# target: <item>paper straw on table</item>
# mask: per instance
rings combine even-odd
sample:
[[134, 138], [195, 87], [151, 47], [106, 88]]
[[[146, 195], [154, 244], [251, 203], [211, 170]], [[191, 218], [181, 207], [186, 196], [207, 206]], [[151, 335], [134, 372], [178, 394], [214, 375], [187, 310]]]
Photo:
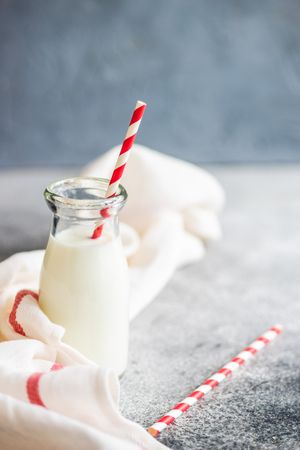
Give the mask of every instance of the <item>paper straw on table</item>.
[[256, 353], [277, 337], [282, 332], [282, 325], [275, 325], [259, 337], [251, 344], [229, 362], [212, 375], [183, 400], [174, 406], [175, 407], [162, 417], [147, 430], [152, 436], [157, 437], [161, 431], [171, 424], [174, 420], [187, 410], [200, 399], [213, 389], [226, 378], [228, 377], [236, 370], [248, 360], [252, 358]]
[[[107, 198], [111, 197], [115, 195], [117, 191], [127, 162], [137, 134], [143, 115], [147, 105], [146, 103], [141, 101], [137, 101], [136, 105], [131, 118], [125, 137], [122, 144], [121, 148], [115, 167], [113, 171], [105, 197]], [[91, 238], [96, 239], [100, 237], [102, 233], [103, 224], [96, 227]], [[105, 218], [105, 209], [103, 215]]]

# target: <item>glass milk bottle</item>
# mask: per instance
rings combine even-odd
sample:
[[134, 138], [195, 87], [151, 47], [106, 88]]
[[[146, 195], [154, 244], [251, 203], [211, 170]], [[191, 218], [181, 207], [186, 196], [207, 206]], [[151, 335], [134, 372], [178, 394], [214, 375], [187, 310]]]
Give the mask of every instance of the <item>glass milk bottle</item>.
[[[48, 205], [53, 213], [53, 222], [41, 272], [40, 285], [40, 305], [50, 319], [54, 322], [63, 326], [66, 330], [64, 341], [81, 352], [87, 357], [102, 366], [114, 368], [120, 376], [126, 368], [128, 347], [128, 270], [119, 235], [118, 213], [125, 203], [128, 194], [121, 185], [116, 196], [104, 199], [108, 183], [107, 179], [85, 178], [78, 177], [57, 182], [47, 187], [44, 194]], [[92, 239], [95, 228], [100, 226], [100, 237]]]

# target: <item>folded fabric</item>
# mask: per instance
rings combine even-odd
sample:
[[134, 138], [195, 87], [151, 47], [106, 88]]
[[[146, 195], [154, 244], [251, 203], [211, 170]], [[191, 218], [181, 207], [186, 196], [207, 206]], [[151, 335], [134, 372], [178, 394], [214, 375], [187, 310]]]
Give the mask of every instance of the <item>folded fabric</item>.
[[[130, 160], [123, 175], [122, 182], [128, 193], [128, 201], [120, 216], [121, 220], [126, 227], [121, 227], [121, 233], [124, 245], [128, 248], [127, 253], [131, 276], [131, 317], [135, 316], [152, 300], [168, 281], [175, 270], [182, 265], [196, 261], [202, 258], [205, 252], [205, 244], [217, 240], [221, 237], [221, 230], [218, 215], [224, 204], [224, 191], [216, 179], [206, 171], [190, 163], [160, 153], [140, 145], [135, 145], [131, 153]], [[120, 148], [115, 147], [83, 169], [83, 175], [109, 178], [111, 174]]]
[[[17, 293], [7, 317], [3, 315], [0, 324], [3, 339], [9, 339], [0, 343], [0, 449], [56, 449], [80, 448], [141, 450], [142, 449], [161, 449], [166, 448], [154, 439], [140, 426], [124, 418], [118, 411], [119, 389], [118, 379], [114, 372], [107, 368], [102, 368], [88, 360], [78, 352], [62, 342], [64, 329], [52, 323], [40, 309], [37, 294], [29, 290], [24, 290]], [[22, 403], [29, 403], [33, 406], [29, 408]], [[41, 409], [48, 409], [46, 416]]]
[[[40, 308], [38, 301], [39, 274], [44, 251], [34, 251], [14, 255], [0, 264], [0, 396], [0, 448], [18, 450], [86, 448], [93, 449], [161, 449], [165, 448], [138, 425], [122, 417], [118, 411], [119, 381], [109, 368], [100, 368], [63, 342], [64, 328], [49, 321]], [[136, 145], [122, 181], [129, 195], [127, 204], [122, 213], [120, 231], [130, 269], [131, 283], [131, 317], [135, 316], [152, 300], [168, 281], [177, 267], [198, 260], [204, 255], [206, 242], [218, 239], [221, 235], [218, 214], [224, 202], [223, 190], [215, 179], [206, 172], [192, 165]], [[84, 175], [109, 177], [118, 151], [116, 147], [83, 170]]]

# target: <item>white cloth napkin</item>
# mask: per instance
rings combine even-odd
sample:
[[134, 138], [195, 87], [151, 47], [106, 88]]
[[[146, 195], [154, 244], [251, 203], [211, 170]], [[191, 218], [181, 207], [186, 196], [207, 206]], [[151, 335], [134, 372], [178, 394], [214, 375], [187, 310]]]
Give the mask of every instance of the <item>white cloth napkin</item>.
[[[128, 201], [120, 216], [122, 221], [121, 232], [123, 242], [128, 258], [131, 276], [131, 318], [136, 315], [154, 298], [167, 282], [178, 267], [201, 259], [205, 252], [205, 244], [218, 240], [221, 236], [221, 230], [218, 215], [224, 204], [224, 191], [216, 179], [207, 172], [192, 164], [158, 152], [139, 145], [135, 145], [123, 175], [122, 182], [128, 193]], [[83, 175], [104, 177], [109, 178], [118, 155], [119, 147], [115, 147], [83, 169]]]
[[[62, 342], [64, 328], [50, 322], [40, 309], [38, 302], [38, 281], [43, 251], [14, 254], [0, 265], [0, 448], [5, 450], [96, 449], [114, 450], [159, 449], [165, 448], [138, 425], [122, 417], [118, 410], [119, 383], [114, 373], [108, 368], [100, 368]], [[135, 146], [123, 180], [129, 194], [129, 201], [122, 214], [121, 233], [129, 263], [131, 276], [131, 316], [133, 317], [152, 300], [169, 279], [178, 266], [200, 259], [204, 253], [204, 243], [219, 238], [220, 230], [217, 215], [222, 206], [224, 198], [222, 189], [215, 179], [206, 172], [192, 165], [158, 153], [140, 146]], [[85, 175], [109, 176], [119, 149], [115, 148], [84, 169]]]
[[91, 362], [79, 353], [61, 341], [64, 333], [63, 328], [50, 322], [39, 307], [37, 294], [29, 290], [19, 291], [6, 313], [2, 315], [0, 323], [3, 341], [0, 345], [0, 449], [6, 449], [75, 449], [118, 449], [133, 450], [166, 448], [151, 437], [142, 427], [122, 417], [118, 410], [119, 384], [117, 376], [109, 368], [101, 368]]

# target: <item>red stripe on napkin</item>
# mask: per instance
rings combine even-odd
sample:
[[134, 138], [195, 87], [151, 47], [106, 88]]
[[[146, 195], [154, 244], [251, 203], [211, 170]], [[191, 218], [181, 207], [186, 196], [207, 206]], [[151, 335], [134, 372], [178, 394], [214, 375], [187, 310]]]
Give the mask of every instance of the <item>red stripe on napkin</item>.
[[31, 374], [27, 380], [26, 387], [27, 395], [30, 402], [30, 403], [42, 406], [46, 408], [46, 406], [43, 401], [40, 395], [39, 386], [40, 379], [43, 374], [44, 373], [38, 372]]
[[26, 336], [25, 332], [23, 328], [18, 322], [16, 318], [17, 310], [20, 304], [24, 297], [28, 295], [34, 298], [37, 302], [39, 301], [38, 296], [36, 293], [30, 290], [20, 290], [16, 295], [12, 310], [9, 316], [9, 322], [15, 332], [24, 336]]
[[58, 363], [54, 363], [51, 368], [50, 370], [52, 371], [56, 371], [62, 369], [63, 367], [64, 366]]

